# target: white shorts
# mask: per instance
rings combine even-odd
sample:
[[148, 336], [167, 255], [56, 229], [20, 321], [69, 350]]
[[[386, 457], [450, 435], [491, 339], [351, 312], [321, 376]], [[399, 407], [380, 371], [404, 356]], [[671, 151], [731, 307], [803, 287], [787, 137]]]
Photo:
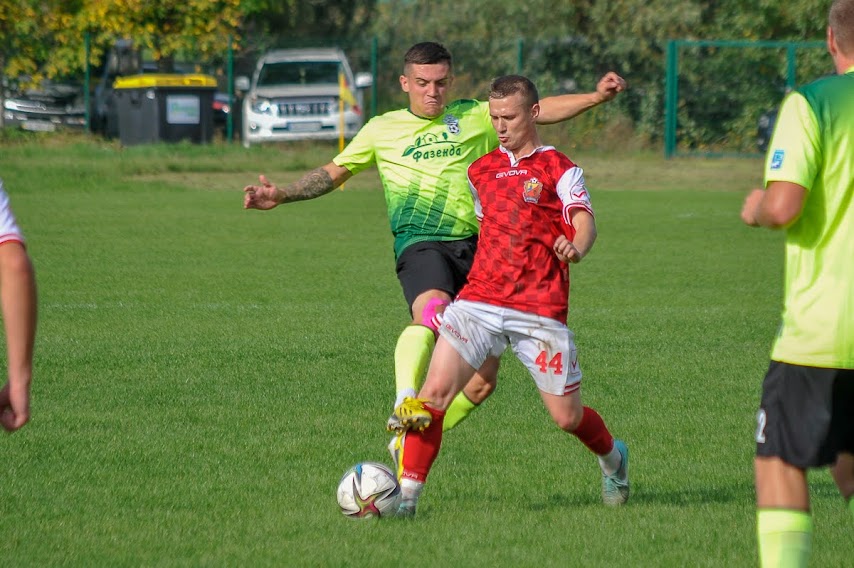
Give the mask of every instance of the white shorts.
[[509, 345], [516, 356], [528, 369], [538, 388], [542, 391], [559, 396], [571, 393], [579, 388], [582, 375], [578, 362], [573, 332], [560, 321], [516, 310], [478, 302], [456, 300], [449, 305], [442, 315], [439, 332], [472, 367], [478, 369], [489, 355], [500, 356]]

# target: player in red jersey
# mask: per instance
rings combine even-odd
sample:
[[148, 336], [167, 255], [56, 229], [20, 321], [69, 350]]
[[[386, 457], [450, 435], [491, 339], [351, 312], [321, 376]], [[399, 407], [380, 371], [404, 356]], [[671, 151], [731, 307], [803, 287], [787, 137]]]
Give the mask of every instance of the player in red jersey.
[[575, 436], [598, 456], [603, 478], [603, 501], [610, 505], [621, 505], [629, 499], [628, 450], [624, 442], [614, 439], [597, 411], [582, 405], [580, 391], [581, 372], [572, 333], [567, 326], [569, 279], [567, 263], [579, 263], [591, 249], [597, 234], [591, 205], [581, 169], [556, 149], [542, 144], [535, 124], [540, 111], [537, 89], [526, 77], [511, 75], [494, 80], [489, 93], [490, 116], [501, 146], [475, 161], [467, 170], [477, 216], [481, 223], [479, 243], [467, 283], [441, 317], [439, 337], [426, 379], [417, 398], [407, 398], [395, 413], [413, 417], [405, 434], [401, 482], [403, 497], [399, 514], [414, 515], [416, 504], [441, 444], [443, 419], [449, 404], [480, 367], [496, 360], [508, 346], [531, 373], [546, 407], [559, 427]]

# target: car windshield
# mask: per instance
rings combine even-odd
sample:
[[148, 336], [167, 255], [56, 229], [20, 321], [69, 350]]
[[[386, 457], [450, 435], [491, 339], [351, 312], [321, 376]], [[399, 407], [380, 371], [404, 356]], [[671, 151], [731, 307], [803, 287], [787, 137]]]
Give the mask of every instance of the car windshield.
[[289, 61], [287, 62], [267, 63], [262, 66], [257, 82], [257, 86], [292, 85], [321, 84], [337, 84], [340, 63], [336, 61], [325, 61], [297, 62]]

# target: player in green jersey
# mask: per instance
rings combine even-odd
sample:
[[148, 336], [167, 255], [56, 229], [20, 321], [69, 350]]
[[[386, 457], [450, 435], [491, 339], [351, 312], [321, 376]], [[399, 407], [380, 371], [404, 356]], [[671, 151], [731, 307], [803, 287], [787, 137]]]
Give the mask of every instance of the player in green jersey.
[[741, 215], [747, 225], [786, 229], [785, 286], [782, 322], [771, 351], [771, 362], [763, 384], [756, 436], [755, 474], [757, 498], [757, 530], [761, 566], [806, 566], [810, 551], [812, 530], [807, 469], [828, 466], [850, 510], [854, 512], [854, 363], [854, 187], [854, 0], [834, 0], [830, 8], [827, 42], [837, 73], [795, 90], [784, 101], [768, 152], [765, 170], [765, 188], [752, 191], [745, 200]]
[[[373, 164], [378, 168], [383, 185], [394, 242], [397, 272], [413, 321], [401, 333], [395, 351], [395, 375], [397, 396], [392, 409], [406, 397], [414, 397], [421, 383], [435, 343], [437, 318], [464, 283], [473, 258], [478, 228], [466, 175], [467, 167], [476, 159], [497, 147], [498, 141], [490, 122], [488, 103], [472, 100], [458, 100], [448, 104], [446, 99], [453, 80], [452, 56], [442, 45], [430, 41], [415, 45], [406, 52], [400, 84], [409, 99], [409, 107], [372, 118], [333, 161], [304, 175], [300, 180], [280, 188], [261, 176], [260, 184], [244, 187], [244, 207], [265, 210], [286, 203], [323, 196]], [[561, 95], [541, 100], [540, 124], [564, 121], [614, 97], [625, 88], [625, 81], [615, 73], [606, 73], [593, 93]], [[446, 430], [459, 422], [493, 391], [498, 366], [482, 369], [451, 405], [445, 423]], [[389, 430], [401, 429], [394, 416], [389, 420]]]

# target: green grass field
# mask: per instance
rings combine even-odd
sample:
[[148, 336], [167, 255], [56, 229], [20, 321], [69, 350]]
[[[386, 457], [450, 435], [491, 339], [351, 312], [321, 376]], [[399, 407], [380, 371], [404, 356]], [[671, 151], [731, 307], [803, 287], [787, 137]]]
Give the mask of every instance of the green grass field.
[[[0, 557], [8, 566], [539, 566], [756, 566], [752, 472], [754, 414], [781, 301], [782, 234], [744, 228], [737, 219], [744, 193], [762, 177], [759, 160], [679, 160], [667, 162], [651, 154], [573, 156], [586, 170], [601, 233], [591, 256], [573, 270], [571, 319], [585, 375], [583, 397], [631, 447], [632, 499], [616, 511], [601, 505], [599, 468], [584, 446], [552, 425], [527, 374], [512, 357], [505, 358], [496, 394], [466, 422], [448, 434], [414, 522], [396, 519], [355, 522], [339, 514], [334, 493], [339, 477], [351, 464], [364, 460], [388, 461], [384, 426], [393, 398], [392, 352], [408, 314], [397, 283], [383, 199], [374, 171], [355, 177], [342, 192], [264, 213], [242, 210], [241, 188], [262, 172], [281, 182], [334, 156], [335, 145], [304, 145], [251, 148], [179, 145], [127, 148], [74, 139], [56, 143], [40, 138], [0, 146], [0, 170], [36, 265], [41, 302], [31, 423], [13, 436], [0, 436]], [[813, 566], [850, 566], [852, 521], [826, 471], [812, 474], [815, 520]]]

